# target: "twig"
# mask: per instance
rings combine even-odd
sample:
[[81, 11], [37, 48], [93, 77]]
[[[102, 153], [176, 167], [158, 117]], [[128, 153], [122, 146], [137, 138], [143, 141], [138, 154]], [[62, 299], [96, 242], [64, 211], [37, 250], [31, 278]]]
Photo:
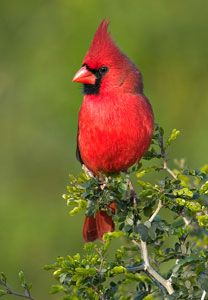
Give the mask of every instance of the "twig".
[[161, 156], [163, 160], [163, 169], [167, 171], [174, 179], [177, 179], [177, 177], [169, 167], [168, 168], [167, 161], [167, 157], [165, 149], [163, 135], [160, 135], [159, 144], [161, 152]]
[[167, 164], [167, 160], [164, 156], [163, 159], [163, 169], [167, 171], [174, 179], [177, 179], [177, 177], [173, 172], [168, 166]]
[[[169, 167], [168, 168], [167, 162], [166, 153], [162, 151], [162, 150], [161, 148], [161, 152], [163, 159], [163, 169], [167, 171], [176, 181], [177, 177]], [[187, 226], [191, 223], [189, 222], [191, 222], [187, 217], [183, 216], [183, 219], [186, 227]], [[163, 146], [163, 143], [162, 144]]]
[[191, 222], [192, 221], [183, 216], [183, 219], [186, 226], [188, 226]]
[[133, 240], [132, 242], [139, 247], [140, 247], [143, 260], [144, 260], [144, 265], [140, 265], [137, 267], [133, 268], [129, 268], [129, 271], [139, 271], [143, 270], [147, 272], [153, 279], [153, 280], [166, 289], [166, 290], [170, 295], [174, 293], [174, 290], [172, 286], [171, 280], [167, 279], [169, 280], [164, 279], [160, 274], [156, 272], [150, 264], [149, 259], [148, 253], [147, 246], [146, 242], [142, 241], [141, 241], [140, 245], [137, 241]]
[[11, 290], [7, 290], [7, 294], [10, 295], [16, 296], [17, 297], [21, 297], [27, 299], [33, 300], [35, 299], [30, 296], [32, 295], [26, 295], [15, 292]]
[[[147, 247], [147, 243], [141, 240], [141, 242], [139, 243], [135, 240], [131, 241], [137, 246], [140, 248], [142, 257], [144, 262], [144, 264], [143, 269], [160, 284], [165, 288], [169, 295], [173, 294], [174, 292], [174, 290], [172, 286], [171, 280], [167, 279], [169, 280], [164, 279], [160, 274], [156, 272], [152, 266], [150, 264], [148, 251]], [[158, 205], [155, 211], [151, 217], [150, 216], [149, 222], [151, 223], [159, 212], [163, 205], [161, 200], [159, 200]]]
[[145, 270], [153, 277], [163, 286], [164, 286], [168, 293], [170, 295], [174, 293], [174, 289], [173, 289], [171, 281], [169, 280], [164, 279], [160, 274], [156, 272], [150, 264], [149, 260], [148, 249], [147, 251], [147, 246], [146, 242], [145, 242], [141, 240], [140, 245], [140, 246], [142, 257], [144, 261], [144, 270]]
[[[141, 255], [143, 259], [144, 263], [144, 271], [145, 271], [160, 285], [165, 288], [168, 294], [170, 295], [174, 293], [174, 290], [172, 286], [171, 278], [166, 280], [165, 278], [164, 278], [151, 266], [146, 242], [142, 240], [141, 240], [139, 244], [137, 241], [133, 240], [133, 243], [139, 247], [141, 251]], [[161, 151], [161, 156], [163, 159], [163, 169], [167, 171], [174, 179], [177, 179], [177, 176], [171, 171], [167, 165], [167, 161], [165, 149], [164, 145], [163, 136], [161, 135], [159, 143]], [[159, 200], [157, 208], [149, 219], [149, 222], [152, 223], [156, 216], [159, 212], [163, 205], [161, 200]]]
[[[161, 136], [160, 144], [161, 152], [161, 156], [163, 160], [163, 169], [167, 171], [172, 178], [176, 180], [177, 178], [177, 177], [173, 172], [168, 166], [167, 162], [167, 158], [165, 150], [163, 136]], [[172, 278], [174, 275], [174, 273], [172, 273], [169, 278], [168, 281], [171, 285], [172, 283]], [[184, 220], [186, 227], [189, 223], [189, 222], [187, 218], [185, 217], [183, 217], [183, 221]], [[175, 263], [177, 266], [178, 262], [178, 258]], [[172, 285], [171, 286], [172, 288]]]
[[[159, 145], [160, 145], [161, 152], [161, 156], [163, 160], [163, 169], [167, 171], [172, 178], [176, 180], [177, 178], [177, 177], [174, 173], [168, 166], [167, 161], [167, 157], [165, 149], [164, 144], [163, 136], [161, 136]], [[188, 226], [189, 225], [191, 221], [187, 218], [183, 216], [183, 219], [186, 226]]]
[[[163, 159], [163, 169], [167, 171], [171, 176], [172, 177], [173, 177], [176, 181], [177, 177], [170, 168], [169, 168], [167, 163], [167, 159], [164, 146], [163, 139], [162, 140], [162, 141], [160, 145], [161, 145], [161, 155]], [[184, 219], [185, 226], [188, 226], [189, 225], [191, 221], [188, 218], [183, 216], [183, 221]], [[169, 282], [172, 282], [172, 278], [174, 275], [174, 273], [172, 273], [169, 278]], [[175, 263], [177, 266], [178, 262], [178, 258]], [[200, 298], [203, 300], [206, 298], [202, 298]], [[203, 292], [202, 297], [203, 297], [203, 293], [204, 294]], [[205, 294], [206, 296], [206, 291]]]
[[[169, 281], [172, 282], [172, 279], [174, 276], [175, 275], [173, 271], [169, 278]], [[178, 264], [179, 260], [180, 259], [176, 259], [175, 264], [176, 266]]]
[[[144, 270], [145, 270], [158, 282], [165, 288], [170, 295], [174, 293], [174, 292], [171, 281], [169, 280], [164, 279], [160, 274], [156, 272], [150, 264], [147, 246], [147, 243], [141, 240], [140, 245], [141, 252], [144, 262]], [[161, 200], [159, 200], [158, 205], [156, 209], [150, 218], [149, 221], [151, 223], [159, 212], [163, 205]]]
[[31, 295], [29, 289], [25, 289], [25, 294], [23, 294], [13, 291], [8, 285], [6, 281], [5, 282], [1, 280], [0, 281], [0, 286], [3, 286], [5, 289], [6, 294], [8, 295], [12, 295], [18, 297], [24, 298], [26, 299], [35, 300]]
[[[128, 183], [130, 191], [130, 198], [132, 201], [135, 208], [137, 204], [136, 199], [137, 201], [137, 196], [132, 183], [130, 178], [128, 174]], [[128, 191], [127, 192], [128, 194]]]
[[155, 211], [149, 219], [150, 224], [151, 223], [159, 212], [163, 205], [162, 206], [162, 202], [163, 201], [159, 200], [158, 205]]
[[204, 290], [201, 297], [201, 300], [204, 300], [206, 296], [206, 291]]
[[144, 264], [142, 264], [144, 263], [140, 264], [137, 266], [128, 266], [126, 267], [129, 272], [137, 272], [145, 270], [144, 269]]

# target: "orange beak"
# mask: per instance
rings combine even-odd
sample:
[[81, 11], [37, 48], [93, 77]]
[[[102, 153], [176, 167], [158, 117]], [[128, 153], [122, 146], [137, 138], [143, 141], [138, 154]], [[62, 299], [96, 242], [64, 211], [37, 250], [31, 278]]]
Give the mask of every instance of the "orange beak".
[[87, 69], [86, 66], [83, 66], [75, 75], [72, 81], [75, 82], [83, 83], [84, 84], [95, 84], [96, 80], [96, 76]]

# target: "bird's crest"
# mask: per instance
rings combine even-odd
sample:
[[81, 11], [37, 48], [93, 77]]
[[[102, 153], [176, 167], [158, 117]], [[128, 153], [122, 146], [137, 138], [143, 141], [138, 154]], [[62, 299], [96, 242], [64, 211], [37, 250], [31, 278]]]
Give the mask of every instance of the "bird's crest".
[[117, 59], [115, 60], [120, 59], [122, 54], [111, 37], [110, 32], [109, 34], [108, 29], [109, 21], [105, 19], [99, 25], [97, 30], [94, 35], [92, 42], [88, 51], [84, 59], [83, 63], [87, 64], [92, 68], [96, 68], [101, 66], [101, 64], [110, 64], [111, 61]]

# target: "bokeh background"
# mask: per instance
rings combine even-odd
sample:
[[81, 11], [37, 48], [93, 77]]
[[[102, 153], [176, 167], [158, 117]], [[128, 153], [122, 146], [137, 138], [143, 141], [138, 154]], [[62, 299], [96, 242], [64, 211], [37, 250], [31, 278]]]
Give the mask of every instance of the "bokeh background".
[[77, 174], [81, 168], [75, 158], [77, 115], [82, 99], [81, 88], [71, 82], [73, 75], [80, 65], [95, 30], [102, 18], [107, 17], [111, 20], [110, 29], [118, 45], [141, 69], [144, 77], [145, 93], [151, 100], [157, 120], [167, 132], [176, 127], [182, 131], [182, 135], [171, 151], [171, 157], [185, 157], [191, 167], [199, 167], [207, 162], [208, 140], [208, 2], [204, 0], [175, 1], [157, 0], [126, 1], [122, 0], [78, 0], [74, 1], [68, 0], [0, 0], [0, 125], [1, 131], [0, 162], [0, 271], [6, 272], [12, 283], [16, 287], [18, 270], [23, 269], [33, 285], [33, 294], [36, 299], [60, 299], [49, 295], [49, 288], [53, 281], [49, 273], [42, 269], [45, 264], [53, 262], [58, 255], [72, 254], [81, 250], [83, 245], [81, 234], [82, 215], [70, 219], [65, 202], [61, 197], [65, 190], [69, 173]]

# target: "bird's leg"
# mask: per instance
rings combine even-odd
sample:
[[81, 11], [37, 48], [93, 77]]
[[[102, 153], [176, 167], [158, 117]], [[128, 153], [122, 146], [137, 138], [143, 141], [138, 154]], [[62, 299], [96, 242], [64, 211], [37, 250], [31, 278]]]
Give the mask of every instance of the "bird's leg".
[[106, 176], [103, 175], [105, 174], [99, 173], [98, 176], [98, 178], [100, 182], [100, 186], [101, 190], [104, 190], [107, 185], [108, 181], [108, 177]]
[[85, 173], [90, 177], [93, 178], [94, 176], [92, 172], [83, 164], [82, 163], [82, 168]]
[[[134, 188], [130, 178], [130, 176], [127, 170], [126, 173], [125, 171], [128, 181], [128, 185], [130, 192], [130, 199], [133, 203], [134, 206], [136, 206], [137, 195]], [[128, 195], [128, 189], [127, 191], [127, 197]]]
[[94, 175], [83, 163], [82, 167], [83, 171], [91, 178], [93, 178], [97, 177], [98, 178], [100, 185], [100, 187], [103, 191], [106, 186], [108, 181], [108, 180], [109, 179], [102, 174], [103, 173], [99, 173], [97, 174], [99, 175], [95, 176]]
[[133, 202], [135, 205], [137, 197], [137, 196], [131, 181], [129, 178], [129, 182], [130, 194], [130, 198]]

